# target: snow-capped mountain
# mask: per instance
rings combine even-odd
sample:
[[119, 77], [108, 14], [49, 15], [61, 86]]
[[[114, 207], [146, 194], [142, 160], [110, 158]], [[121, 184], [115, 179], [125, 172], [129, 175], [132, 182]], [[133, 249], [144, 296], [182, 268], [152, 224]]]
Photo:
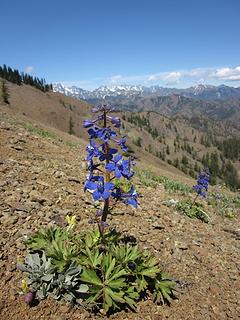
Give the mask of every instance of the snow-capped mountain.
[[126, 85], [121, 85], [117, 86], [102, 86], [96, 89], [92, 92], [94, 96], [94, 98], [103, 99], [108, 96], [109, 97], [115, 97], [119, 96], [130, 97], [136, 95], [143, 94], [146, 90], [147, 88], [144, 87], [139, 85], [140, 86]]
[[71, 96], [75, 98], [89, 101], [93, 101], [104, 100], [108, 98], [125, 98], [143, 97], [154, 96], [152, 97], [161, 96], [168, 96], [174, 94], [180, 95], [191, 98], [195, 99], [210, 100], [220, 99], [221, 100], [232, 98], [240, 98], [240, 88], [229, 87], [224, 85], [217, 86], [207, 85], [200, 84], [186, 89], [166, 88], [159, 86], [153, 86], [149, 87], [138, 85], [122, 85], [108, 86], [104, 85], [92, 91], [82, 89], [75, 86], [66, 86], [60, 83], [58, 83], [53, 85], [53, 91], [62, 93], [68, 96]]
[[128, 85], [110, 86], [101, 86], [98, 88], [92, 91], [85, 90], [81, 88], [79, 88], [75, 86], [66, 86], [60, 83], [58, 83], [53, 85], [53, 91], [62, 93], [68, 96], [71, 96], [80, 99], [88, 100], [91, 99], [104, 99], [107, 97], [116, 97], [121, 96], [130, 97], [135, 95], [144, 94], [148, 89], [147, 87], [139, 86]]
[[70, 96], [79, 99], [87, 100], [90, 98], [91, 92], [75, 86], [66, 86], [60, 83], [55, 83], [57, 84], [53, 84], [53, 91], [61, 93], [67, 96]]

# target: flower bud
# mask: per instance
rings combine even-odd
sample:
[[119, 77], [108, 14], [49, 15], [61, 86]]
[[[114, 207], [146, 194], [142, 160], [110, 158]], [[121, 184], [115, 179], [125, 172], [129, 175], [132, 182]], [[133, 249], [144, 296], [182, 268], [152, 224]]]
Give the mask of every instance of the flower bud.
[[25, 295], [24, 300], [26, 304], [32, 304], [30, 303], [34, 300], [35, 294], [33, 292], [29, 292]]

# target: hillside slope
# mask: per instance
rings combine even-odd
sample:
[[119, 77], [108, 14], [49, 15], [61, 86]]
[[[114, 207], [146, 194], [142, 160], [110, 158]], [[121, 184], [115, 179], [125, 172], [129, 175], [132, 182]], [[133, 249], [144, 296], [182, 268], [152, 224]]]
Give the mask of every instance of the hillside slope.
[[38, 122], [65, 132], [69, 132], [71, 119], [72, 117], [74, 133], [79, 136], [82, 136], [83, 132], [82, 127], [82, 118], [89, 114], [91, 109], [90, 105], [84, 102], [52, 92], [45, 93], [38, 90], [36, 88], [25, 85], [18, 86], [14, 84], [8, 83], [9, 96], [10, 96], [8, 108], [14, 114], [24, 115], [26, 117]]
[[[20, 124], [18, 118], [4, 112], [2, 107], [0, 111], [0, 226], [1, 233], [0, 260], [1, 285], [0, 300], [0, 318], [15, 320], [41, 319], [45, 320], [70, 319], [99, 319], [99, 316], [90, 316], [87, 311], [71, 309], [63, 305], [59, 305], [50, 299], [42, 301], [39, 305], [29, 308], [18, 294], [22, 273], [16, 270], [17, 257], [23, 257], [25, 250], [23, 243], [25, 236], [47, 225], [56, 224], [64, 225], [64, 219], [67, 214], [77, 214], [79, 231], [90, 227], [89, 222], [95, 211], [88, 194], [84, 194], [82, 185], [85, 177], [84, 146], [77, 138], [71, 137], [74, 141], [70, 144], [67, 136], [56, 130], [54, 136], [43, 136], [42, 131], [30, 132], [24, 128], [24, 123]], [[157, 306], [148, 300], [140, 303], [137, 309], [137, 313], [124, 311], [109, 318], [120, 320], [127, 319], [131, 320], [160, 319], [182, 320], [189, 319], [237, 319], [240, 314], [239, 304], [240, 290], [238, 278], [239, 272], [239, 233], [240, 225], [239, 212], [235, 211], [236, 217], [232, 220], [222, 217], [210, 206], [205, 205], [211, 220], [211, 224], [207, 224], [188, 218], [165, 206], [162, 201], [173, 198], [180, 199], [187, 197], [179, 193], [168, 193], [162, 184], [147, 187], [135, 177], [134, 181], [140, 194], [140, 207], [136, 210], [121, 205], [116, 211], [110, 222], [111, 227], [116, 227], [125, 233], [136, 237], [141, 247], [155, 253], [164, 269], [178, 280], [178, 300], [174, 300], [171, 306]]]
[[[176, 96], [174, 99], [171, 97], [161, 97], [163, 103], [165, 98], [171, 99], [172, 103], [168, 107], [169, 113], [174, 114], [175, 107], [181, 111], [181, 115], [177, 115], [169, 117], [163, 116], [155, 112], [147, 112], [135, 113], [119, 112], [119, 116], [123, 119], [122, 133], [129, 137], [128, 142], [129, 147], [140, 160], [161, 170], [168, 171], [167, 175], [171, 174], [182, 176], [186, 174], [195, 178], [200, 169], [204, 166], [210, 167], [212, 174], [212, 182], [223, 182], [237, 189], [239, 184], [237, 170], [239, 171], [240, 165], [237, 153], [233, 158], [228, 156], [228, 151], [223, 152], [219, 145], [220, 142], [225, 141], [225, 145], [229, 145], [227, 139], [240, 136], [239, 130], [232, 126], [230, 122], [216, 121], [210, 119], [199, 114], [193, 117], [189, 116], [188, 109], [188, 102], [190, 99]], [[10, 97], [8, 105], [5, 105], [5, 111], [16, 114], [25, 121], [29, 119], [47, 127], [56, 129], [66, 133], [71, 133], [75, 136], [80, 137], [84, 140], [87, 138], [86, 131], [82, 126], [83, 119], [91, 117], [91, 106], [86, 103], [70, 97], [65, 96], [59, 93], [49, 92], [45, 93], [26, 85], [18, 86], [7, 82]], [[240, 138], [236, 142], [240, 143]], [[181, 107], [176, 106], [180, 103]]]
[[[24, 85], [20, 86], [14, 85], [16, 84], [7, 83], [10, 99], [9, 98], [10, 105], [2, 105], [2, 110], [12, 115], [18, 115], [19, 119], [26, 122], [31, 121], [41, 126], [45, 126], [46, 130], [54, 128], [62, 132], [68, 133], [70, 128], [70, 120], [73, 124], [74, 137], [79, 137], [86, 141], [87, 135], [86, 131], [82, 126], [83, 120], [92, 116], [91, 112], [92, 106], [86, 103], [70, 97], [57, 93], [50, 92], [48, 93], [44, 93], [32, 87]], [[151, 154], [146, 150], [138, 150], [132, 142], [130, 138], [128, 143], [129, 147], [135, 151], [137, 157], [143, 162], [158, 168], [158, 170], [167, 171], [167, 174], [184, 176], [184, 174], [179, 170], [166, 163], [160, 159]], [[122, 127], [123, 134], [129, 134]], [[119, 117], [124, 114], [119, 113]]]

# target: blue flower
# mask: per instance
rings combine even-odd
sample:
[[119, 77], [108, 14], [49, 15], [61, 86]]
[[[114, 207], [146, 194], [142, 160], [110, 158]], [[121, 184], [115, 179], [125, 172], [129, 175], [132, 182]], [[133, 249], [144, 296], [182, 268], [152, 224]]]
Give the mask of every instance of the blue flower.
[[124, 160], [122, 159], [122, 155], [118, 154], [114, 157], [113, 162], [106, 164], [105, 168], [110, 172], [114, 172], [114, 174], [116, 178], [121, 178], [122, 176], [128, 179], [129, 179], [133, 176], [134, 172], [132, 171], [130, 171], [130, 160]]
[[138, 194], [134, 188], [133, 185], [128, 193], [124, 193], [119, 189], [121, 188], [115, 188], [111, 194], [112, 197], [117, 201], [122, 201], [126, 204], [132, 205], [133, 207], [137, 208], [138, 204], [137, 198], [138, 200]]
[[99, 155], [99, 160], [102, 161], [107, 160], [105, 159], [112, 160], [113, 156], [113, 154], [117, 153], [118, 150], [114, 148], [108, 148], [108, 155], [105, 149], [105, 145], [103, 143], [102, 148], [102, 152], [100, 156]]
[[83, 121], [83, 127], [85, 128], [89, 128], [93, 126], [96, 122], [101, 120], [103, 119], [103, 115], [99, 115], [96, 119], [92, 120], [89, 120], [87, 119]]
[[131, 187], [130, 191], [127, 195], [126, 193], [127, 200], [126, 198], [126, 203], [131, 205], [135, 207], [136, 209], [138, 205], [137, 198], [138, 200], [138, 194], [134, 188], [135, 187]]
[[117, 117], [107, 116], [107, 117], [111, 122], [114, 126], [114, 127], [119, 128], [120, 128], [121, 124], [121, 121], [119, 117]]
[[99, 164], [94, 164], [93, 160], [91, 159], [88, 163], [88, 169], [90, 172], [92, 174], [94, 170], [98, 168], [100, 166], [100, 162]]
[[96, 126], [94, 126], [88, 130], [89, 136], [90, 134], [90, 139], [94, 139], [98, 138], [104, 141], [104, 142], [108, 142], [112, 137], [116, 136], [116, 132], [115, 132], [109, 128], [102, 128], [102, 129]]
[[122, 200], [123, 198], [123, 193], [122, 193], [120, 188], [116, 187], [112, 192], [111, 194], [112, 198], [116, 200], [117, 201]]
[[89, 144], [86, 148], [87, 154], [88, 152], [86, 160], [88, 161], [92, 159], [94, 157], [99, 157], [101, 154], [97, 146], [93, 140], [90, 140], [90, 146]]
[[116, 136], [116, 131], [115, 133], [112, 129], [111, 131], [111, 128], [104, 128], [98, 131], [98, 138], [99, 138], [105, 142], [108, 142], [112, 137]]
[[92, 190], [93, 192], [93, 198], [95, 201], [100, 200], [105, 200], [109, 198], [110, 196], [110, 191], [114, 188], [114, 184], [110, 182], [106, 183], [104, 183], [104, 180], [102, 176], [99, 176], [96, 182], [90, 181], [91, 180], [86, 181], [85, 185], [85, 189], [88, 190]]
[[94, 123], [95, 122], [91, 120], [87, 120], [87, 119], [83, 121], [83, 127], [86, 128], [92, 127]]
[[127, 140], [126, 137], [123, 137], [117, 142], [121, 149], [125, 152], [129, 151], [128, 150], [127, 146], [125, 145]]
[[200, 195], [205, 198], [206, 196], [206, 192], [208, 191], [208, 187], [210, 178], [210, 173], [208, 169], [206, 168], [201, 173], [200, 172], [197, 180], [197, 184], [193, 186], [193, 189], [198, 193], [196, 194]]

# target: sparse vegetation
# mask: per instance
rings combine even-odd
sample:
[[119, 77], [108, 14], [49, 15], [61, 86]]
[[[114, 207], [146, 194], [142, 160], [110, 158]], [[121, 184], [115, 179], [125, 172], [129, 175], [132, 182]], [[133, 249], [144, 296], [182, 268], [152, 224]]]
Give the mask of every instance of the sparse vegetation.
[[166, 191], [171, 192], [169, 193], [179, 192], [183, 194], [187, 194], [193, 192], [192, 188], [186, 184], [175, 181], [168, 178], [164, 176], [158, 176], [153, 173], [153, 172], [146, 170], [140, 170], [142, 171], [137, 170], [137, 174], [140, 179], [141, 183], [142, 183], [146, 186], [151, 186], [155, 187], [158, 184], [163, 184], [164, 187]]

